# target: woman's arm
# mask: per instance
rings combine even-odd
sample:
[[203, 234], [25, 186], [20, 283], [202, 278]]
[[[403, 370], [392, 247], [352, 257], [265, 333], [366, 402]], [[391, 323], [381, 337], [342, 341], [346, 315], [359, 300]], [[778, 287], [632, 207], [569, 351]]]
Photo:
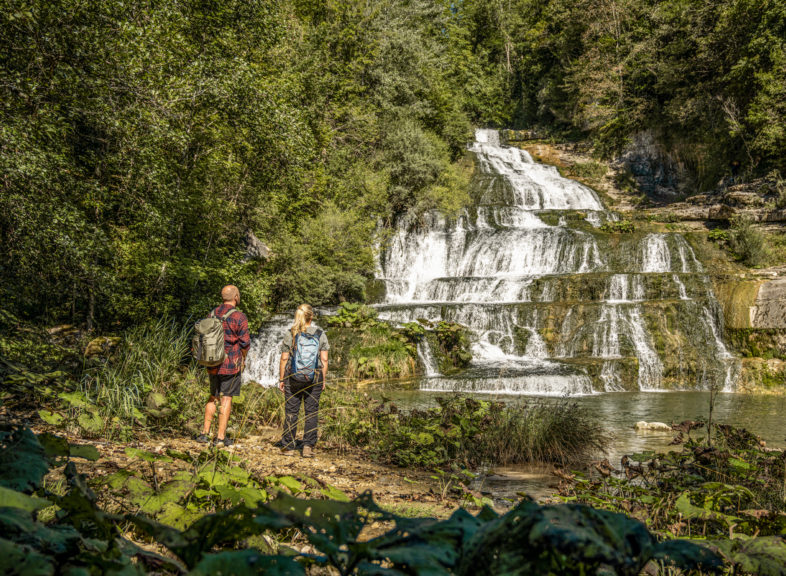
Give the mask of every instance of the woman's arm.
[[279, 385], [280, 390], [284, 391], [284, 383], [286, 368], [289, 358], [289, 352], [283, 352], [280, 359], [279, 374]]
[[327, 378], [328, 364], [328, 350], [320, 350], [320, 356], [322, 371], [323, 388], [325, 387]]

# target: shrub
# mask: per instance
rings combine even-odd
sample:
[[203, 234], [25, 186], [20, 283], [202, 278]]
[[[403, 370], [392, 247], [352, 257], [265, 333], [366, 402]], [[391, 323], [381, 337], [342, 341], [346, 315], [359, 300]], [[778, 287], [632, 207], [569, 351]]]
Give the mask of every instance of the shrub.
[[[438, 398], [436, 407], [426, 410], [402, 410], [386, 400], [376, 401], [368, 394], [328, 386], [320, 399], [320, 426], [321, 440], [337, 450], [362, 449], [381, 462], [400, 466], [426, 469], [447, 468], [453, 465], [475, 468], [485, 465], [503, 465], [530, 462], [551, 462], [565, 465], [585, 463], [605, 446], [608, 439], [599, 422], [582, 405], [566, 402], [531, 403], [511, 405], [461, 396]], [[280, 425], [282, 396], [277, 390], [267, 389], [250, 417], [271, 424]]]
[[736, 256], [741, 261], [747, 266], [753, 267], [762, 264], [767, 257], [767, 251], [763, 235], [755, 228], [752, 219], [743, 216], [735, 218], [732, 222], [732, 227], [729, 233], [729, 246]]
[[454, 464], [474, 468], [484, 465], [503, 465], [530, 462], [551, 462], [563, 464], [576, 464], [584, 462], [605, 445], [606, 439], [601, 427], [585, 409], [576, 404], [562, 403], [511, 405], [459, 396], [438, 398], [438, 406], [428, 410], [400, 411], [394, 404], [380, 404], [367, 417], [373, 424], [372, 431], [366, 431], [365, 441], [370, 452], [380, 461], [406, 467], [443, 468]]
[[603, 223], [600, 228], [603, 231], [609, 233], [631, 233], [635, 231], [635, 227], [633, 223], [629, 220], [619, 220], [617, 221], [611, 221]]
[[190, 328], [180, 326], [166, 319], [160, 319], [156, 323], [132, 328], [124, 334], [116, 352], [85, 371], [77, 391], [61, 394], [60, 398], [75, 417], [83, 433], [90, 435], [130, 436], [133, 424], [147, 425], [153, 423], [159, 426], [179, 426], [193, 416], [204, 395], [197, 392], [207, 388], [204, 372], [190, 363]]
[[708, 239], [714, 242], [723, 243], [727, 242], [729, 238], [729, 234], [728, 230], [721, 228], [714, 228], [708, 232]]
[[434, 332], [439, 348], [439, 364], [440, 370], [444, 373], [453, 370], [467, 367], [472, 359], [472, 354], [470, 348], [469, 334], [467, 328], [459, 324], [451, 322], [441, 321], [434, 327]]

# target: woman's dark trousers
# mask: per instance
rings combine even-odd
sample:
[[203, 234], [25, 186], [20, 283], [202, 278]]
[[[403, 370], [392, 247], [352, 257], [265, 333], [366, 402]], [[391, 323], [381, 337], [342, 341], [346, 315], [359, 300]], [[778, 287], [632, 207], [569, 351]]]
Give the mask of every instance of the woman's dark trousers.
[[284, 450], [295, 449], [295, 438], [301, 402], [304, 406], [305, 416], [305, 424], [303, 445], [314, 447], [317, 441], [319, 399], [323, 388], [322, 375], [320, 373], [316, 383], [298, 383], [288, 378], [285, 385], [285, 414], [284, 431], [281, 443]]

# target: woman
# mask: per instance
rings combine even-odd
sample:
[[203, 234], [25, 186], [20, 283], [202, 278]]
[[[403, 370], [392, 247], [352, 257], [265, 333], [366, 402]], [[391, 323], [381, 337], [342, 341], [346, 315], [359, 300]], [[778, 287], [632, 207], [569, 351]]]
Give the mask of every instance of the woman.
[[324, 387], [328, 368], [328, 355], [329, 345], [327, 337], [323, 330], [312, 323], [314, 314], [311, 306], [303, 303], [296, 311], [294, 322], [291, 328], [283, 337], [281, 349], [279, 388], [285, 393], [285, 420], [281, 446], [285, 455], [295, 455], [295, 438], [301, 403], [304, 405], [305, 421], [302, 456], [306, 458], [313, 457], [313, 449], [317, 440], [319, 398]]

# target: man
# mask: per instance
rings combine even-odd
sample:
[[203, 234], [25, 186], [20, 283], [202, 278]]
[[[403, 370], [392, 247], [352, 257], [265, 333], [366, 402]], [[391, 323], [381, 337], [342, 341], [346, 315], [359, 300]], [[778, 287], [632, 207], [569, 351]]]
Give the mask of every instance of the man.
[[227, 285], [221, 290], [222, 304], [212, 312], [216, 318], [222, 318], [229, 310], [236, 309], [222, 321], [224, 330], [225, 358], [220, 366], [208, 369], [210, 385], [210, 394], [205, 410], [203, 430], [196, 440], [206, 444], [209, 440], [209, 434], [217, 403], [220, 397], [220, 408], [218, 428], [215, 443], [217, 445], [230, 446], [234, 442], [225, 435], [231, 411], [233, 397], [239, 395], [241, 384], [241, 375], [250, 345], [250, 338], [247, 317], [236, 308], [240, 301], [240, 292], [235, 285]]

